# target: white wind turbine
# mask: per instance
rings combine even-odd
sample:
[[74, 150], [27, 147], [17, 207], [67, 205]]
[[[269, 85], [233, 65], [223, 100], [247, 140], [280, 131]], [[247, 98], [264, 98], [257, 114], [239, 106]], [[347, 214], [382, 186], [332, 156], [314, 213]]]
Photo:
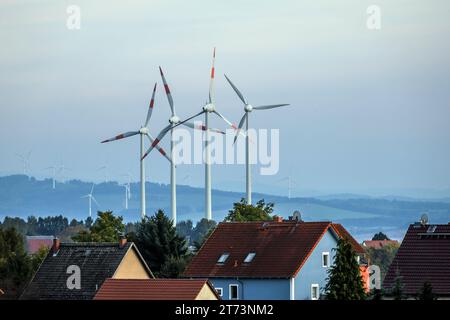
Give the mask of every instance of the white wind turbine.
[[24, 154], [20, 154], [16, 153], [16, 156], [19, 157], [22, 162], [23, 174], [23, 175], [28, 176], [29, 180], [30, 179], [29, 172], [30, 167], [29, 164], [29, 160], [31, 155], [31, 151], [27, 152], [29, 153]]
[[211, 189], [211, 171], [210, 162], [209, 132], [214, 129], [209, 129], [209, 114], [214, 113], [234, 129], [238, 128], [228, 120], [220, 113], [216, 110], [214, 88], [214, 78], [215, 70], [214, 66], [215, 58], [215, 50], [214, 48], [210, 80], [208, 102], [202, 107], [202, 111], [194, 115], [183, 121], [179, 122], [175, 125], [170, 124], [169, 126], [163, 129], [147, 152], [147, 154], [158, 144], [166, 133], [177, 126], [183, 124], [196, 117], [203, 114], [205, 115], [205, 123], [196, 129], [201, 129], [205, 131], [205, 201], [205, 215], [206, 219], [211, 220], [212, 216]]
[[[176, 113], [174, 104], [170, 89], [163, 72], [161, 67], [159, 67], [160, 72], [169, 104], [171, 111], [171, 116], [168, 121], [169, 121], [169, 125], [164, 128], [157, 137], [152, 144], [144, 156], [144, 158], [149, 154], [155, 145], [157, 145], [167, 132], [171, 130], [171, 143], [170, 141], [171, 155], [172, 159], [174, 158], [173, 151], [174, 151], [173, 134], [174, 129], [178, 124], [182, 124], [190, 128], [195, 129], [206, 131], [206, 126], [196, 123], [188, 122], [188, 119], [182, 122]], [[171, 191], [171, 212], [172, 220], [175, 227], [176, 225], [177, 216], [176, 195], [176, 168], [175, 163], [173, 160], [171, 163], [170, 177]], [[220, 133], [225, 134], [225, 133], [217, 129], [210, 129], [208, 130]]]
[[52, 172], [52, 189], [55, 189], [56, 187], [56, 174], [57, 166], [53, 165], [51, 166], [50, 166], [44, 169], [45, 170], [50, 170], [51, 168]]
[[[155, 83], [145, 122], [143, 126], [137, 131], [131, 131], [121, 134], [109, 139], [102, 141], [104, 143], [122, 139], [130, 137], [135, 135], [140, 134], [140, 157], [139, 155], [140, 163], [140, 182], [141, 204], [141, 218], [144, 218], [146, 214], [145, 181], [146, 181], [145, 177], [144, 154], [144, 135], [148, 138], [152, 144], [156, 141], [149, 133], [147, 126], [152, 114], [153, 109], [154, 105], [154, 100], [156, 89], [156, 83]], [[172, 160], [161, 147], [157, 146], [156, 147], [161, 154], [171, 162]]]
[[125, 191], [125, 209], [128, 210], [128, 206], [129, 194], [129, 184], [126, 183], [120, 186], [124, 187]]
[[288, 199], [291, 199], [292, 193], [293, 185], [296, 185], [296, 181], [290, 176], [288, 176], [283, 178], [279, 180], [278, 181], [278, 182], [282, 182], [287, 181]]
[[88, 198], [89, 204], [89, 217], [93, 218], [92, 217], [92, 201], [94, 201], [97, 206], [100, 207], [100, 206], [93, 195], [94, 188], [95, 184], [93, 183], [90, 193], [81, 197], [82, 198]]
[[[244, 122], [246, 123], [246, 127], [245, 131], [247, 134], [249, 127], [249, 114], [254, 110], [264, 110], [276, 108], [286, 106], [290, 104], [283, 104], [265, 105], [254, 107], [246, 100], [242, 94], [225, 74], [225, 77], [240, 99], [244, 104], [244, 114], [240, 120], [234, 141], [235, 142], [243, 126]], [[250, 155], [249, 149], [250, 145], [249, 140], [249, 136], [250, 135], [246, 134], [246, 155], [245, 159], [246, 163], [246, 184], [247, 204], [252, 204], [251, 178], [251, 174]]]

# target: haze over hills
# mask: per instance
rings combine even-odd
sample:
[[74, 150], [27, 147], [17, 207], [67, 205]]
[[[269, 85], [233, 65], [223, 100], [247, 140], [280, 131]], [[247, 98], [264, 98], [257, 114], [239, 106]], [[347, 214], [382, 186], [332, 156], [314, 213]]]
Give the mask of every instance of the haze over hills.
[[[371, 237], [375, 232], [383, 231], [393, 238], [401, 239], [408, 225], [418, 220], [422, 213], [427, 212], [431, 223], [448, 223], [450, 219], [450, 201], [444, 201], [389, 197], [379, 198], [350, 194], [333, 195], [314, 198], [290, 198], [268, 194], [254, 193], [254, 199], [258, 200], [264, 198], [266, 202], [275, 202], [274, 213], [287, 218], [295, 210], [300, 210], [305, 221], [322, 220], [329, 220], [342, 223], [360, 240]], [[6, 216], [16, 216], [26, 219], [29, 215], [40, 216], [64, 215], [69, 218], [84, 219], [88, 217], [88, 200], [82, 197], [90, 192], [93, 183], [77, 180], [73, 180], [62, 183], [58, 182], [54, 190], [51, 179], [39, 180], [22, 175], [0, 176], [0, 221]], [[93, 212], [100, 210], [112, 210], [115, 214], [123, 216], [125, 221], [136, 221], [140, 219], [139, 183], [131, 183], [131, 197], [128, 210], [124, 209], [125, 195], [125, 188], [116, 182], [95, 184], [93, 193], [100, 206], [93, 205]], [[179, 185], [177, 189], [178, 207], [178, 221], [190, 219], [195, 222], [204, 216], [204, 192], [202, 188]], [[170, 185], [147, 182], [147, 213], [151, 214], [160, 208], [170, 214]], [[217, 190], [213, 190], [213, 218], [217, 221], [222, 221], [233, 204], [244, 197], [244, 193]]]

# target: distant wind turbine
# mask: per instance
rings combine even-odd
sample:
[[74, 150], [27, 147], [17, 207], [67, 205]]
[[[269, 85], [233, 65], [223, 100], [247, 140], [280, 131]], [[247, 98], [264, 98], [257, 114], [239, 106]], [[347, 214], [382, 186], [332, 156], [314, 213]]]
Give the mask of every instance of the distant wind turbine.
[[[104, 143], [122, 139], [130, 137], [139, 134], [140, 136], [140, 158], [139, 156], [140, 164], [140, 173], [141, 213], [141, 218], [144, 218], [146, 214], [145, 184], [145, 177], [144, 154], [144, 136], [146, 136], [150, 141], [153, 144], [155, 140], [149, 133], [147, 126], [152, 114], [153, 109], [154, 105], [154, 100], [156, 89], [156, 83], [155, 83], [145, 122], [143, 126], [140, 127], [139, 131], [131, 131], [124, 133], [118, 135], [112, 138], [102, 141]], [[171, 162], [172, 160], [160, 146], [156, 146], [159, 152], [167, 159]]]
[[58, 169], [57, 166], [53, 165], [51, 166], [50, 166], [44, 169], [45, 170], [52, 170], [52, 177], [51, 175], [52, 181], [52, 189], [56, 189], [56, 170]]
[[82, 198], [88, 198], [89, 204], [89, 217], [93, 218], [92, 217], [92, 200], [99, 208], [100, 206], [97, 201], [93, 195], [94, 188], [95, 184], [93, 183], [90, 193], [81, 197]]
[[22, 161], [22, 165], [23, 175], [27, 176], [30, 180], [29, 170], [30, 170], [29, 160], [31, 155], [31, 151], [27, 152], [29, 153], [24, 154], [20, 154], [16, 153], [16, 156]]
[[[244, 114], [240, 120], [234, 141], [235, 142], [245, 122], [246, 126], [245, 131], [247, 134], [249, 127], [249, 114], [254, 110], [266, 110], [290, 105], [288, 104], [283, 104], [265, 105], [253, 107], [244, 97], [237, 87], [233, 84], [229, 78], [225, 75], [226, 80], [227, 80], [240, 99], [244, 104]], [[251, 174], [250, 156], [249, 147], [250, 149], [249, 136], [250, 135], [246, 134], [246, 158], [245, 156], [246, 164], [246, 184], [247, 204], [252, 204]]]

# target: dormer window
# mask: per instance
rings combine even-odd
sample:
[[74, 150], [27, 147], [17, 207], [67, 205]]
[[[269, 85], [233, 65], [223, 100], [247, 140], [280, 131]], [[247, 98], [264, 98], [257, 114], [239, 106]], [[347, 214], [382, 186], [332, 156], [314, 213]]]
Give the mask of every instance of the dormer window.
[[252, 261], [254, 258], [256, 254], [255, 252], [250, 252], [246, 257], [244, 260], [244, 263], [248, 263], [252, 262]]
[[219, 258], [217, 261], [217, 263], [222, 264], [224, 264], [228, 258], [229, 257], [229, 253], [223, 253]]

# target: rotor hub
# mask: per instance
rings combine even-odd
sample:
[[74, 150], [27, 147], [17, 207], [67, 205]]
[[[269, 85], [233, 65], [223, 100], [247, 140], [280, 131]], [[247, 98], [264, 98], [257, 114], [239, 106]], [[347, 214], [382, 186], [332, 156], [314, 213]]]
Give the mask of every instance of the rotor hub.
[[253, 106], [249, 104], [245, 105], [245, 108], [244, 108], [246, 112], [251, 112], [253, 110]]
[[203, 108], [204, 110], [208, 112], [212, 112], [215, 111], [215, 105], [211, 103], [206, 104]]
[[169, 123], [174, 124], [176, 124], [180, 122], [180, 118], [177, 116], [173, 116], [169, 119]]
[[140, 134], [148, 134], [149, 131], [147, 127], [141, 127], [139, 131]]

